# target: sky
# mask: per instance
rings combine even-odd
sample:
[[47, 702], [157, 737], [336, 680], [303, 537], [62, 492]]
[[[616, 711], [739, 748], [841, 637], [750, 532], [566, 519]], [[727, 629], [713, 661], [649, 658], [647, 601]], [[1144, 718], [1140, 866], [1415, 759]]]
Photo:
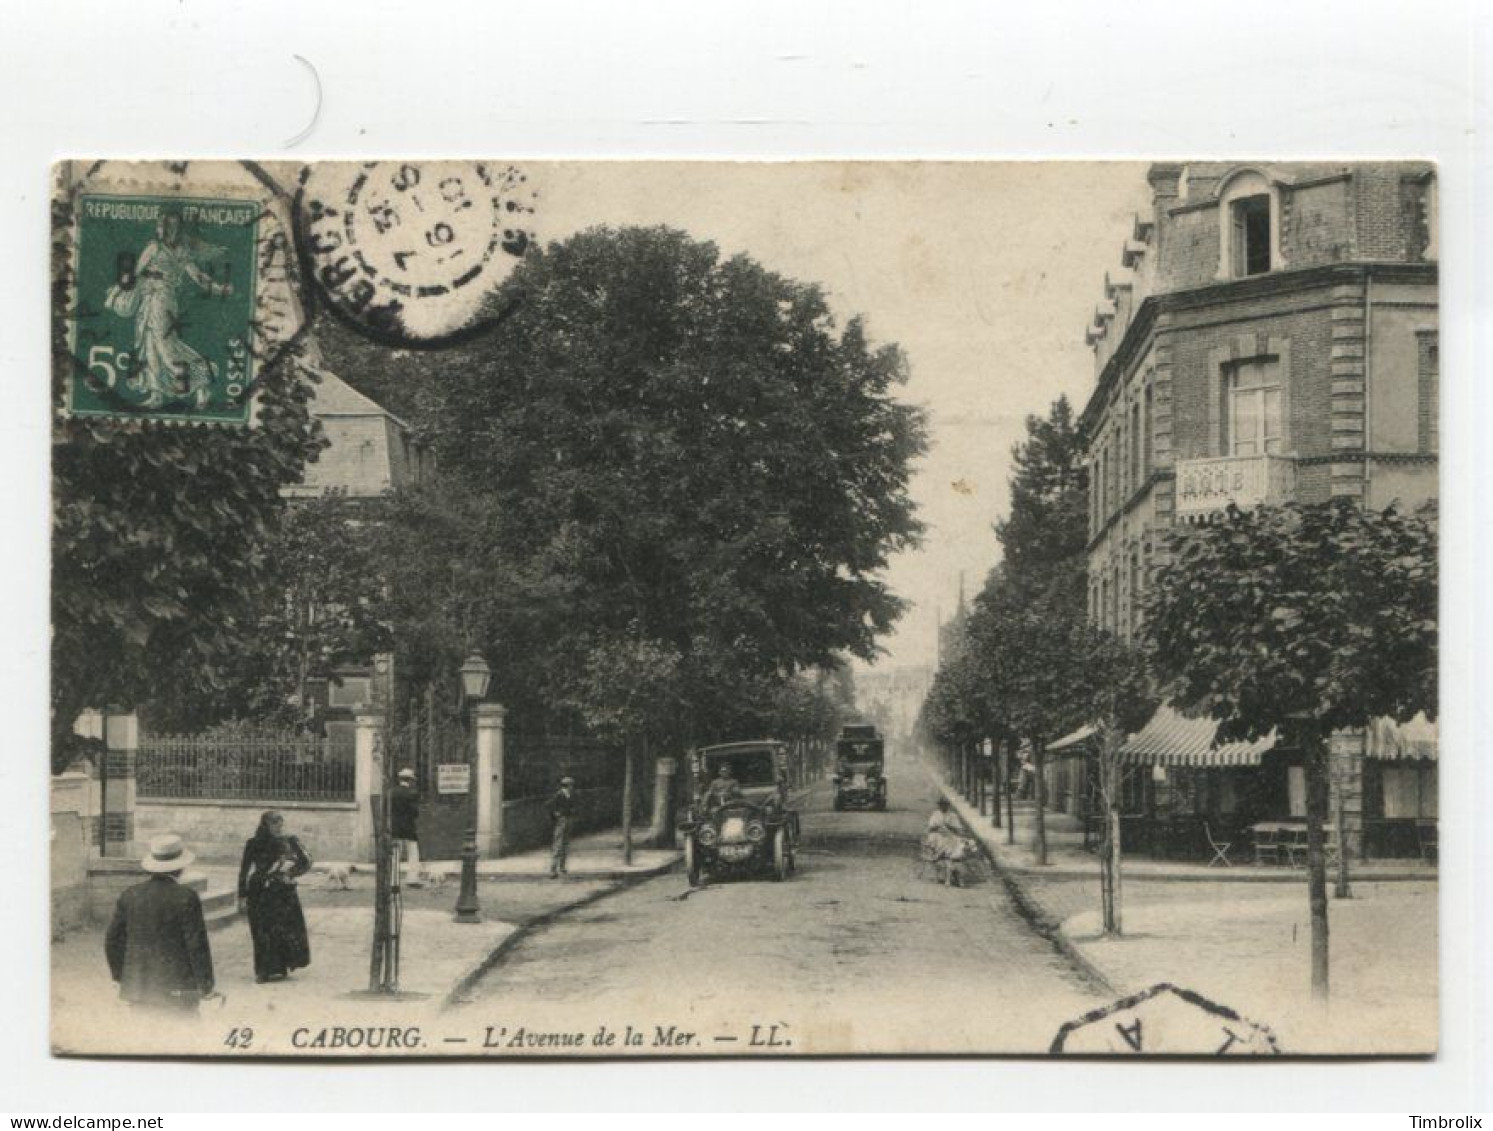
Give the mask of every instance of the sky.
[[1102, 292], [1105, 273], [1121, 274], [1119, 255], [1133, 215], [1150, 207], [1144, 163], [601, 163], [528, 166], [538, 193], [537, 233], [547, 241], [596, 224], [667, 224], [716, 243], [726, 255], [744, 251], [771, 270], [823, 286], [838, 316], [863, 315], [876, 342], [897, 342], [906, 353], [911, 377], [900, 395], [928, 410], [930, 449], [917, 468], [910, 490], [928, 527], [921, 549], [894, 557], [885, 574], [893, 590], [911, 602], [877, 667], [934, 663], [938, 617], [947, 618], [955, 605], [961, 572], [972, 595], [999, 556], [992, 525], [1007, 504], [1011, 446], [1023, 437], [1025, 418], [1065, 394], [1081, 408], [1094, 384], [1093, 356], [1082, 335]]

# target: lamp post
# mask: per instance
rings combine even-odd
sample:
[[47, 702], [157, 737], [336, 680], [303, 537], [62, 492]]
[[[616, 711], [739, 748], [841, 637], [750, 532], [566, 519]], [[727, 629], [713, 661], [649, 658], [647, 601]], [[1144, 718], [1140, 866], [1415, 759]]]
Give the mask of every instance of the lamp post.
[[[482, 921], [477, 891], [477, 774], [476, 728], [474, 722], [472, 726], [473, 741], [468, 789], [469, 820], [462, 852], [462, 867], [460, 891], [455, 909], [455, 921], [461, 923], [478, 923]], [[470, 720], [476, 704], [486, 696], [491, 676], [491, 670], [487, 662], [479, 653], [473, 652], [466, 658], [460, 669], [462, 688]]]

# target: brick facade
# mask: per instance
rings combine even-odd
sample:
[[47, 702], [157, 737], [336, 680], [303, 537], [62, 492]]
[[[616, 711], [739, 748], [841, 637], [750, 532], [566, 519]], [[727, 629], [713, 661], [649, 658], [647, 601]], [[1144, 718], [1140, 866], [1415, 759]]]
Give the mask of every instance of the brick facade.
[[[1197, 502], [1178, 494], [1179, 473], [1257, 463], [1270, 471], [1250, 481], [1269, 484], [1262, 501], [1322, 502], [1336, 496], [1412, 506], [1437, 494], [1437, 291], [1434, 169], [1423, 163], [1253, 165], [1204, 163], [1152, 166], [1153, 211], [1123, 244], [1122, 262], [1133, 274], [1111, 274], [1086, 336], [1095, 353], [1097, 384], [1081, 420], [1090, 462], [1089, 608], [1092, 620], [1126, 637], [1137, 631], [1139, 597], [1165, 555], [1165, 531], [1179, 521], [1207, 521]], [[1358, 848], [1363, 804], [1361, 736], [1340, 734], [1333, 739], [1334, 808], [1342, 798], [1351, 850]], [[1229, 404], [1252, 405], [1247, 391], [1230, 392], [1242, 371], [1268, 388], [1280, 411], [1259, 431], [1260, 444], [1239, 445]], [[1258, 241], [1248, 258], [1240, 244], [1264, 230], [1242, 226], [1269, 199], [1269, 256]], [[1269, 269], [1246, 272], [1267, 257]], [[1241, 198], [1253, 212], [1233, 211]]]

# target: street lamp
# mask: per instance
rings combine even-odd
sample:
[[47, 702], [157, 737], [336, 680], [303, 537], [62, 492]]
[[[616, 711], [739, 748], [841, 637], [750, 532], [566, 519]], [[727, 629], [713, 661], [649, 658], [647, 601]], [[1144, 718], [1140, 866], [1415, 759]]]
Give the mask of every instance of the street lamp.
[[[468, 788], [469, 821], [462, 853], [462, 869], [460, 890], [455, 910], [455, 920], [460, 923], [478, 923], [482, 921], [477, 893], [477, 770], [479, 762], [475, 746], [477, 730], [472, 717], [473, 743]], [[480, 653], [473, 652], [466, 659], [459, 670], [464, 697], [469, 711], [469, 719], [474, 714], [476, 704], [486, 696], [491, 676], [491, 668]]]
[[466, 659], [459, 670], [464, 694], [468, 703], [474, 703], [486, 697], [491, 677], [491, 670], [486, 660], [480, 653], [473, 652]]

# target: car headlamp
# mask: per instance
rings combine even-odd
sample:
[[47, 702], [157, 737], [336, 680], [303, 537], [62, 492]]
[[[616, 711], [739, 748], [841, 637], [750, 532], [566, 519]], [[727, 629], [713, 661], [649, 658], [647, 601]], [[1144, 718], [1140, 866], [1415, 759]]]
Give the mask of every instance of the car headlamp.
[[757, 821], [753, 821], [747, 825], [746, 831], [746, 835], [749, 840], [755, 842], [759, 842], [766, 838], [767, 832], [765, 825]]
[[716, 828], [713, 824], [707, 822], [700, 825], [696, 832], [696, 838], [702, 844], [707, 846], [715, 843], [718, 835]]

